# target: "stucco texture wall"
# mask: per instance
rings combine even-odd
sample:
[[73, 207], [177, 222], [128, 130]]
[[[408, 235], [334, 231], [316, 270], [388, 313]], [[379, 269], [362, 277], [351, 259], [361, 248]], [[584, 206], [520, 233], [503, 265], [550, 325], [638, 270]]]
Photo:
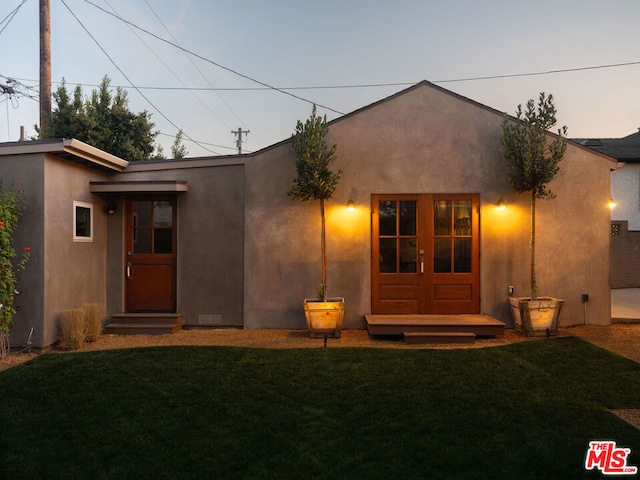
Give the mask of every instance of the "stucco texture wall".
[[629, 231], [640, 231], [640, 164], [632, 163], [626, 163], [622, 167], [611, 173], [611, 189], [612, 195], [617, 204], [615, 208], [611, 210], [611, 220], [620, 221], [628, 221], [628, 227]]
[[31, 328], [35, 328], [32, 339], [35, 345], [43, 345], [44, 341], [43, 317], [44, 295], [44, 193], [43, 189], [44, 181], [44, 162], [41, 155], [24, 155], [19, 157], [13, 156], [0, 156], [0, 178], [5, 188], [12, 182], [17, 180], [24, 191], [25, 210], [16, 232], [14, 246], [17, 254], [21, 255], [23, 248], [27, 246], [31, 248], [29, 261], [24, 272], [18, 272], [18, 289], [20, 293], [15, 299], [15, 303], [19, 310], [13, 319], [14, 323], [10, 332], [10, 341], [12, 346], [22, 346], [26, 345]]
[[[502, 114], [435, 87], [421, 85], [331, 123], [327, 144], [337, 143], [338, 149], [332, 168], [344, 170], [336, 195], [328, 204], [327, 244], [329, 296], [345, 296], [345, 328], [364, 328], [363, 316], [371, 310], [371, 195], [386, 193], [478, 193], [481, 199], [481, 311], [511, 324], [506, 304], [508, 284], [516, 286], [516, 295], [528, 296], [529, 268], [529, 197], [513, 194], [505, 176], [505, 165], [500, 146]], [[305, 328], [302, 299], [315, 296], [315, 287], [320, 281], [320, 221], [318, 204], [293, 201], [286, 195], [296, 174], [294, 155], [289, 141], [254, 155], [246, 164], [245, 257], [245, 328]], [[559, 198], [538, 204], [538, 293], [565, 298], [564, 326], [583, 322], [581, 294], [590, 293], [589, 322], [604, 324], [610, 323], [609, 262], [609, 215], [606, 205], [609, 194], [609, 161], [572, 144], [561, 166], [562, 170], [551, 186]], [[496, 205], [501, 196], [509, 203], [506, 211], [498, 213]], [[346, 204], [350, 197], [356, 202], [356, 212], [347, 212]]]
[[[177, 194], [177, 226], [178, 230], [177, 275], [177, 309], [183, 316], [184, 326], [239, 327], [243, 326], [243, 283], [244, 279], [243, 256], [244, 232], [244, 166], [240, 163], [225, 165], [215, 161], [184, 160], [164, 163], [133, 166], [129, 172], [112, 177], [124, 182], [174, 180], [187, 181], [188, 192]], [[125, 309], [122, 283], [124, 278], [122, 241], [124, 216], [120, 213], [112, 221], [110, 236], [120, 240], [120, 248], [109, 248], [109, 313], [121, 312]], [[116, 198], [120, 206], [118, 212], [122, 212], [124, 196]]]
[[[44, 321], [43, 346], [48, 346], [59, 340], [59, 314], [62, 310], [79, 307], [88, 302], [106, 305], [106, 247], [107, 241], [106, 218], [103, 198], [90, 193], [88, 184], [92, 181], [100, 181], [106, 179], [106, 174], [96, 169], [89, 168], [52, 155], [47, 155], [44, 167], [44, 247], [45, 251], [44, 274], [45, 287], [43, 317]], [[93, 205], [93, 242], [73, 242], [73, 204], [74, 200]]]

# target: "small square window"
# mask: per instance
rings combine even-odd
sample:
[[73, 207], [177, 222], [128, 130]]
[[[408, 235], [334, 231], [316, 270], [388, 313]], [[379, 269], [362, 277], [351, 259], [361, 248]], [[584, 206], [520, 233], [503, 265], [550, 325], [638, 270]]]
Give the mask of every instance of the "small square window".
[[73, 242], [93, 242], [93, 204], [74, 201], [73, 204]]

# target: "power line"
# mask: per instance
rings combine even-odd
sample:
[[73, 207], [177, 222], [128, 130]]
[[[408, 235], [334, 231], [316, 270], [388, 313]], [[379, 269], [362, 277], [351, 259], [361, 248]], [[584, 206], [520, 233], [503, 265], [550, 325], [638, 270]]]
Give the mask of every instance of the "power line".
[[[493, 75], [437, 80], [429, 81], [435, 84], [486, 80], [548, 75], [602, 69], [640, 65], [640, 61], [580, 67], [531, 72]], [[411, 82], [402, 82], [359, 84], [327, 85], [304, 86], [276, 87], [280, 90], [286, 91], [293, 90], [317, 90], [340, 89], [377, 88], [400, 86], [407, 86], [416, 85], [417, 81]], [[263, 91], [272, 90], [272, 87], [174, 87], [152, 86], [138, 86], [137, 88], [141, 90], [147, 90], [186, 91], [190, 90], [201, 91]], [[18, 78], [17, 80], [34, 82], [36, 80], [30, 79]], [[100, 85], [84, 84], [84, 85], [96, 87]], [[129, 88], [126, 86], [121, 86], [121, 88]]]
[[[211, 90], [216, 92], [217, 96], [235, 117], [239, 121], [245, 126], [246, 126], [236, 113], [231, 107], [213, 86], [211, 83], [201, 70], [187, 53], [183, 51], [185, 56], [200, 75], [211, 88]], [[179, 42], [175, 37], [147, 0], [145, 0], [145, 3], [159, 22], [177, 45], [181, 46]], [[201, 103], [207, 108], [224, 124], [229, 128], [232, 128], [227, 123], [214, 112], [200, 99], [196, 96]]]
[[161, 37], [126, 20], [118, 17], [114, 15], [110, 12], [99, 6], [89, 0], [84, 1], [105, 13], [112, 16], [157, 39], [206, 62], [214, 65], [222, 69], [272, 90], [282, 93], [304, 102], [309, 103], [341, 115], [345, 115], [345, 113], [299, 96], [284, 90], [278, 88], [222, 65], [174, 43]]
[[535, 72], [485, 76], [434, 81], [431, 83], [448, 83], [469, 81], [488, 80], [493, 79], [512, 78], [530, 76], [535, 76], [582, 71], [610, 68], [629, 66], [636, 65], [640, 65], [640, 61], [634, 61], [636, 62], [631, 62], [611, 64], [570, 68]]
[[0, 31], [0, 35], [4, 31], [11, 22], [17, 13], [27, 0], [22, 0], [22, 2], [0, 22], [0, 26], [1, 25], [6, 22], [6, 23], [2, 28]]
[[[130, 25], [126, 25], [131, 31], [143, 44], [156, 58], [186, 89], [187, 86], [182, 80], [176, 72], [165, 62], [161, 58], [144, 40]], [[206, 108], [217, 118], [224, 124], [228, 126], [221, 118], [192, 91], [189, 92]], [[110, 4], [108, 0], [105, 0], [108, 6], [113, 10], [115, 14], [118, 18], [122, 18], [114, 7]]]
[[[65, 0], [61, 0], [61, 2], [85, 31], [114, 66], [140, 95], [168, 122], [179, 131], [182, 130], [152, 103], [135, 85], [124, 72], [115, 62], [111, 57], [95, 38], [84, 25], [66, 3]], [[215, 154], [219, 153], [200, 145], [203, 149]], [[199, 145], [197, 141], [193, 140], [190, 136], [185, 133], [185, 137]]]

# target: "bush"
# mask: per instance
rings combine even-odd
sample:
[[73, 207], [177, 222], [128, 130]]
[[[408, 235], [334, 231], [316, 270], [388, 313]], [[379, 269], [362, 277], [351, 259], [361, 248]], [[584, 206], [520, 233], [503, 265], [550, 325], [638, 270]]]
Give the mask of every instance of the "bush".
[[83, 309], [79, 308], [67, 309], [60, 312], [60, 326], [63, 344], [68, 348], [72, 350], [79, 350], [85, 339], [86, 331], [84, 314]]
[[84, 303], [82, 307], [85, 329], [86, 341], [91, 342], [96, 341], [98, 336], [102, 333], [104, 313], [104, 309], [99, 303]]

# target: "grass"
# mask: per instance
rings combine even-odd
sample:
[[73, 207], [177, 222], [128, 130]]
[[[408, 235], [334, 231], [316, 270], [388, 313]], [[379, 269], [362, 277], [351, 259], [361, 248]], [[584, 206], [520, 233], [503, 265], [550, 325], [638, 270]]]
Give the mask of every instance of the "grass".
[[166, 347], [47, 355], [0, 373], [0, 477], [30, 479], [201, 479], [259, 479], [520, 478], [601, 478], [599, 471], [585, 471], [584, 464], [589, 440], [613, 440], [632, 451], [627, 464], [640, 466], [640, 432], [608, 412], [608, 408], [640, 408], [640, 365], [575, 338], [560, 338], [485, 349], [447, 350], [319, 349], [276, 350], [223, 347]]

